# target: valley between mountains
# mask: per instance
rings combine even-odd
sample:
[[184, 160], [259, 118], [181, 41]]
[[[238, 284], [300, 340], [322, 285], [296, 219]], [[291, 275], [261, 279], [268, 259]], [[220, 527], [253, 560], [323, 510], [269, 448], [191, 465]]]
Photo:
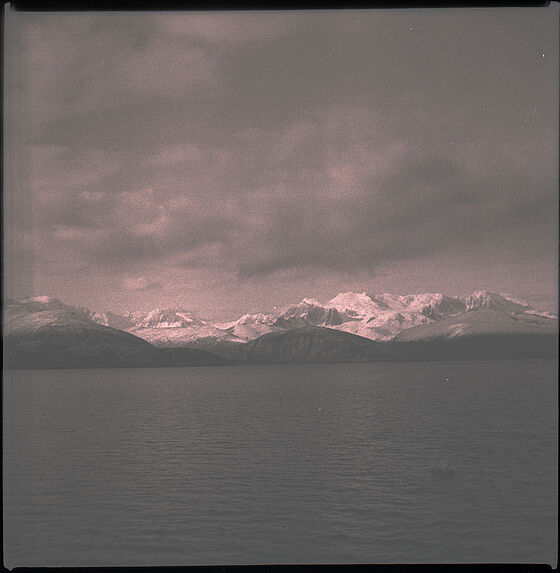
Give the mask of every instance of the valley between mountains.
[[557, 318], [509, 295], [478, 291], [464, 298], [429, 293], [403, 296], [389, 294], [341, 293], [325, 303], [308, 298], [272, 313], [245, 314], [235, 321], [224, 323], [209, 321], [188, 310], [175, 307], [122, 315], [66, 305], [54, 297], [30, 297], [4, 300], [4, 362], [7, 368], [64, 368], [202, 366], [244, 363], [370, 362], [375, 361], [513, 359], [555, 357], [557, 347]]

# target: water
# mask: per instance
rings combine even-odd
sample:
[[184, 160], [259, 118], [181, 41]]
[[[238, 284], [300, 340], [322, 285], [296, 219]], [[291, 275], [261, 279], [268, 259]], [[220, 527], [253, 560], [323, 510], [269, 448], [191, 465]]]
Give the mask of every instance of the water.
[[510, 362], [254, 366], [203, 368], [6, 372], [4, 382], [4, 529], [6, 566], [111, 566], [294, 563], [351, 563], [528, 562], [556, 564], [557, 551], [557, 385], [555, 361]]

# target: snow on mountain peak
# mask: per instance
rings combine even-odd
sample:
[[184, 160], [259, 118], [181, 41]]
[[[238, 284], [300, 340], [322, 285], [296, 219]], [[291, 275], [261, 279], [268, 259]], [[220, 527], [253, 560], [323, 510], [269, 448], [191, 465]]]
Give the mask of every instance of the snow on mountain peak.
[[77, 309], [82, 313], [90, 317], [95, 322], [102, 325], [122, 330], [129, 330], [133, 325], [133, 321], [131, 312], [125, 315], [118, 315], [109, 311], [103, 312], [95, 312], [83, 307]]
[[177, 328], [193, 326], [202, 326], [208, 323], [191, 312], [177, 307], [169, 307], [171, 308], [155, 309], [145, 314], [138, 313], [133, 315], [133, 323], [136, 328]]
[[424, 294], [411, 295], [403, 297], [406, 306], [408, 310], [419, 313], [432, 319], [439, 319], [465, 310], [465, 303], [461, 298], [448, 296], [441, 293], [422, 293]]
[[496, 293], [485, 290], [478, 290], [465, 299], [466, 311], [485, 309], [491, 309], [511, 313], [520, 311], [533, 310], [530, 304], [524, 301], [521, 301], [505, 293]]
[[298, 303], [287, 307], [274, 315], [274, 325], [286, 328], [315, 325], [323, 323], [326, 310], [324, 306], [315, 299], [307, 298]]
[[250, 314], [244, 314], [236, 321], [232, 324], [244, 325], [255, 324], [268, 324], [272, 321], [271, 315], [262, 313], [257, 313], [252, 315]]
[[13, 299], [13, 303], [30, 312], [38, 312], [48, 310], [74, 310], [73, 307], [64, 304], [57, 298], [46, 296], [34, 296], [36, 297], [27, 296], [22, 298]]
[[251, 340], [267, 333], [284, 331], [307, 326], [323, 326], [355, 334], [375, 340], [389, 340], [411, 328], [453, 318], [463, 323], [462, 317], [469, 311], [465, 320], [482, 320], [474, 310], [491, 311], [498, 314], [513, 316], [517, 320], [532, 314], [547, 319], [554, 319], [555, 315], [535, 310], [530, 304], [503, 293], [496, 293], [485, 290], [478, 290], [464, 298], [449, 296], [439, 292], [404, 295], [342, 292], [325, 303], [313, 298], [306, 297], [300, 302], [270, 313], [244, 314], [237, 320], [222, 324], [202, 319], [191, 311], [176, 306], [120, 315], [109, 312], [94, 312], [82, 307], [76, 308], [65, 305], [58, 299], [46, 296], [30, 297], [5, 301], [5, 307], [13, 315], [21, 316], [42, 311], [60, 311], [77, 313], [99, 324], [130, 332], [155, 344], [176, 346], [190, 344], [198, 340], [211, 340], [225, 342], [235, 342]]
[[15, 299], [18, 302], [23, 304], [30, 303], [34, 303], [46, 305], [55, 304], [62, 304], [60, 300], [54, 297], [46, 296], [26, 296]]
[[377, 310], [380, 305], [380, 301], [373, 296], [366, 293], [367, 292], [359, 293], [346, 292], [344, 293], [340, 293], [325, 304], [329, 308], [333, 308], [342, 313], [350, 314], [356, 317], [363, 317]]
[[368, 316], [377, 315], [393, 311], [405, 311], [418, 313], [430, 317], [436, 317], [464, 310], [464, 304], [462, 300], [454, 297], [449, 297], [440, 293], [427, 293], [401, 296], [387, 293], [376, 295], [369, 294], [365, 293], [340, 293], [328, 302], [327, 306], [332, 306], [345, 313], [364, 318]]
[[311, 298], [307, 298], [307, 297], [303, 299], [300, 304], [304, 303], [302, 304], [313, 306], [321, 306], [321, 304], [317, 299]]
[[53, 298], [55, 297], [43, 296], [38, 296], [34, 297], [27, 297], [28, 302], [36, 302], [44, 304], [47, 304], [55, 302], [56, 303], [60, 303], [59, 299]]

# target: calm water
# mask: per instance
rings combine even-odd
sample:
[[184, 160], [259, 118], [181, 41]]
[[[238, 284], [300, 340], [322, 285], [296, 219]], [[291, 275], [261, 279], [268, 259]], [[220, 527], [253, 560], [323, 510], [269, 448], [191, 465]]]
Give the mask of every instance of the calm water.
[[6, 566], [192, 565], [196, 564], [446, 562], [557, 562], [557, 387], [555, 361], [275, 366], [211, 368], [6, 372], [4, 386], [4, 539]]

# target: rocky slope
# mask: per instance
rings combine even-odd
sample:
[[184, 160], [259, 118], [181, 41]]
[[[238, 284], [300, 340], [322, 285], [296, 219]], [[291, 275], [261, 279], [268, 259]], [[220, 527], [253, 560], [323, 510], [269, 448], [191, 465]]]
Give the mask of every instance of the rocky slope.
[[297, 329], [263, 335], [257, 339], [247, 343], [244, 348], [245, 359], [250, 362], [282, 363], [323, 362], [363, 362], [393, 360], [398, 358], [397, 352], [380, 343], [358, 336], [324, 327], [303, 327]]

